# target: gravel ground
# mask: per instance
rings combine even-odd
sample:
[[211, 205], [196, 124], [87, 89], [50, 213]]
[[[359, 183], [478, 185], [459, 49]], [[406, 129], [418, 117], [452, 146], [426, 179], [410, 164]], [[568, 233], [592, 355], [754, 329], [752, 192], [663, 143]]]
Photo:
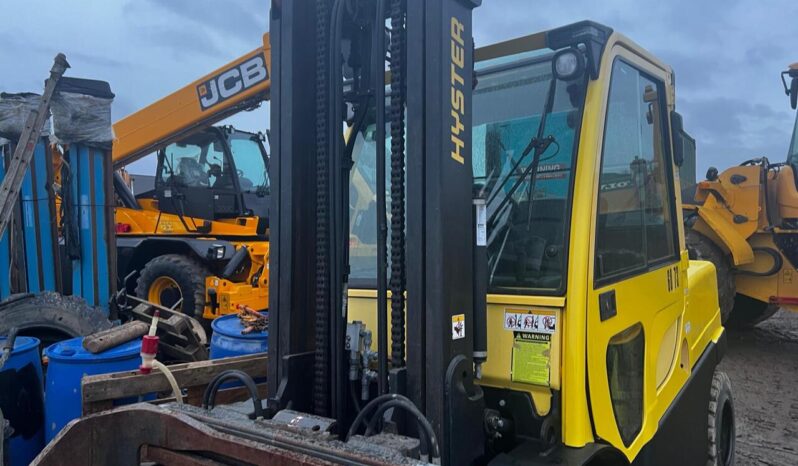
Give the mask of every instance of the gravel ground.
[[728, 351], [721, 365], [731, 379], [736, 412], [737, 430], [736, 465], [766, 465], [791, 466], [798, 465], [798, 313], [781, 311], [770, 319], [749, 331], [729, 331]]

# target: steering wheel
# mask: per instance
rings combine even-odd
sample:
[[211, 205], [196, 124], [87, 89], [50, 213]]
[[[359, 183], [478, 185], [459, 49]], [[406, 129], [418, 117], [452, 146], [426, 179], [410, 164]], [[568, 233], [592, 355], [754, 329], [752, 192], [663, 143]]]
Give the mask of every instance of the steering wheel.
[[221, 166], [217, 164], [211, 164], [210, 163], [209, 168], [207, 173], [209, 177], [213, 177], [218, 178], [221, 176], [222, 172]]

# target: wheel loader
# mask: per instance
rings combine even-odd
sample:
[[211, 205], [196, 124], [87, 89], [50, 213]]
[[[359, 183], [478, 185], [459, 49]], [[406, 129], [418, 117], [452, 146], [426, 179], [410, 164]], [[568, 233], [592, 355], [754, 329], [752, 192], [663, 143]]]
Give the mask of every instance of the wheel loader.
[[[751, 327], [767, 319], [781, 308], [798, 312], [798, 280], [796, 276], [798, 264], [798, 122], [797, 118], [786, 162], [772, 162], [764, 157], [751, 159], [721, 172], [710, 166], [705, 180], [698, 184], [694, 201], [685, 203], [685, 221], [687, 225], [687, 244], [692, 257], [710, 261], [715, 264], [718, 277], [720, 307], [724, 323], [736, 327]], [[798, 99], [798, 64], [793, 64], [782, 75], [783, 86], [794, 110]]]
[[[172, 403], [123, 407], [88, 417], [67, 428], [38, 460], [41, 465], [80, 463], [132, 465], [143, 462], [290, 465], [324, 464], [563, 465], [730, 465], [734, 463], [734, 410], [729, 380], [717, 367], [726, 347], [712, 263], [688, 259], [677, 178], [687, 137], [676, 109], [672, 69], [620, 33], [597, 23], [582, 22], [478, 49], [472, 48], [471, 15], [479, 0], [273, 1], [270, 12], [274, 67], [271, 115], [273, 139], [271, 233], [267, 399], [261, 400], [254, 382], [246, 379], [251, 401], [214, 407], [215, 391], [233, 373], [220, 372], [209, 385], [202, 408]], [[373, 202], [353, 201], [352, 178], [372, 181]], [[371, 224], [372, 241], [352, 242], [353, 216]]]

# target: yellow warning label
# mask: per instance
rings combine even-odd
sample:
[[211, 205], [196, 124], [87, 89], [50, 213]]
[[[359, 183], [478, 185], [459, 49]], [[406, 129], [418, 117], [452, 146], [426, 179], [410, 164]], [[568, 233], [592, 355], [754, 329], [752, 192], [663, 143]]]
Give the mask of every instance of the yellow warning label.
[[547, 334], [523, 333], [516, 333], [513, 344], [512, 361], [512, 381], [517, 382], [548, 386], [550, 381], [551, 335]]
[[452, 339], [455, 340], [465, 338], [465, 315], [463, 314], [452, 315]]

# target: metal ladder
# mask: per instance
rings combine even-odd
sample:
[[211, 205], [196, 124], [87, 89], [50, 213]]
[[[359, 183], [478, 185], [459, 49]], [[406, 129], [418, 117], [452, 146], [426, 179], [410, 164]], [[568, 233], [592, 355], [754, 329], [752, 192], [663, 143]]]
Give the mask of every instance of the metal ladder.
[[29, 113], [23, 130], [18, 141], [5, 175], [0, 186], [0, 238], [2, 237], [9, 223], [17, 201], [23, 180], [45, 121], [49, 116], [50, 102], [58, 82], [66, 70], [70, 66], [63, 53], [59, 53], [54, 59], [54, 63], [50, 71], [50, 77], [46, 80], [44, 92], [37, 108]]

